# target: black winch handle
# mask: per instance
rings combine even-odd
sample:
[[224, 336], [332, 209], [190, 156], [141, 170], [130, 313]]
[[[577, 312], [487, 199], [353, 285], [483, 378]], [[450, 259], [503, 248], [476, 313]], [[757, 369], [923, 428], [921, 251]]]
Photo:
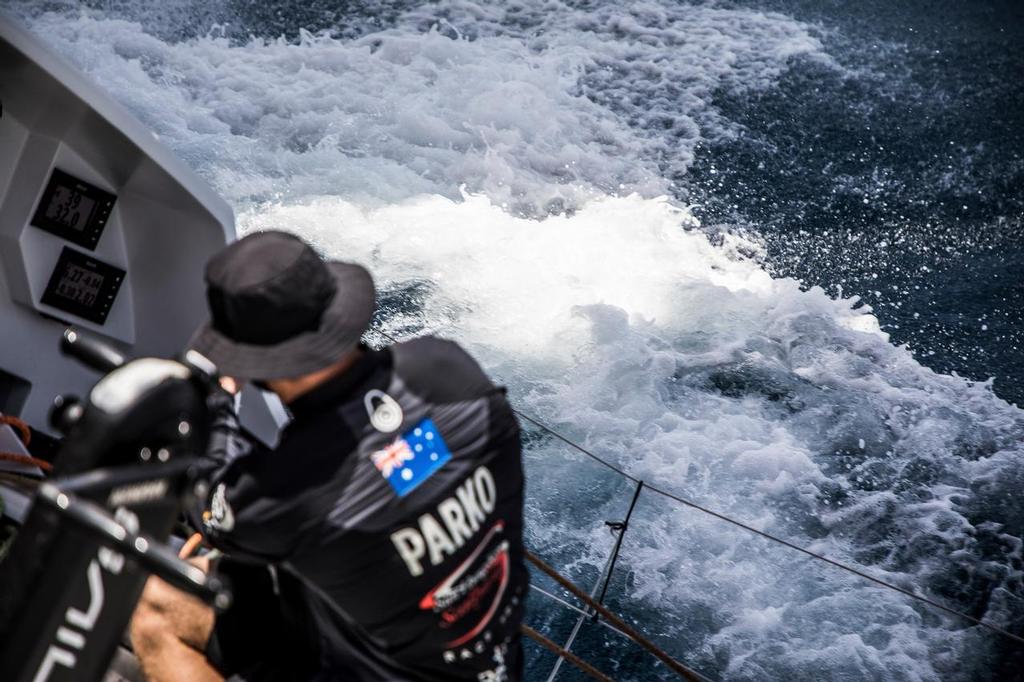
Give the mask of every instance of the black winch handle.
[[132, 533], [109, 514], [103, 507], [64, 491], [52, 483], [45, 483], [38, 488], [36, 498], [82, 529], [100, 539], [104, 545], [123, 554], [147, 571], [219, 610], [227, 609], [231, 603], [231, 593], [224, 582], [215, 576], [208, 575], [192, 564], [179, 558], [169, 547], [146, 536]]
[[74, 327], [69, 327], [63, 333], [60, 348], [63, 353], [78, 360], [89, 367], [105, 374], [119, 367], [125, 363], [125, 358], [116, 350], [106, 343], [96, 338], [85, 335]]

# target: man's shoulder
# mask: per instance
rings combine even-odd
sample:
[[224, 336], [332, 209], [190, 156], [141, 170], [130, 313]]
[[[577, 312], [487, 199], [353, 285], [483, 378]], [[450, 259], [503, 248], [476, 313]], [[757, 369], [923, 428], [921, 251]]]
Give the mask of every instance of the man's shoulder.
[[431, 402], [439, 403], [452, 402], [477, 398], [492, 392], [495, 387], [475, 359], [456, 342], [432, 336], [423, 336], [391, 346], [395, 374], [413, 391]]

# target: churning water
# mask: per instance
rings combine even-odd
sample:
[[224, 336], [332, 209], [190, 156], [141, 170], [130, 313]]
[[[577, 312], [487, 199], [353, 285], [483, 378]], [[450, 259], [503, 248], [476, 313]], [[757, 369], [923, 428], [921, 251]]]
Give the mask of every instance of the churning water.
[[[435, 332], [462, 340], [509, 389], [513, 401], [643, 479], [1015, 632], [1023, 634], [1024, 412], [1007, 402], [1024, 396], [1021, 330], [1024, 192], [1024, 13], [1015, 3], [852, 3], [773, 0], [706, 3], [534, 0], [401, 3], [92, 0], [81, 3], [7, 1], [6, 5], [135, 113], [235, 206], [242, 232], [274, 227], [300, 232], [331, 255], [367, 263], [383, 289], [381, 323], [391, 334]], [[665, 500], [642, 495], [610, 587], [608, 602], [676, 656], [716, 680], [1019, 680], [1024, 656], [1010, 641]], [[528, 429], [529, 543], [585, 586], [596, 581], [613, 541], [603, 521], [622, 518], [632, 493], [629, 483]], [[586, 624], [574, 648], [618, 679], [649, 680], [669, 674], [601, 624]], [[529, 620], [557, 640], [567, 636], [574, 615], [537, 598]], [[531, 648], [530, 678], [545, 679], [555, 659]]]

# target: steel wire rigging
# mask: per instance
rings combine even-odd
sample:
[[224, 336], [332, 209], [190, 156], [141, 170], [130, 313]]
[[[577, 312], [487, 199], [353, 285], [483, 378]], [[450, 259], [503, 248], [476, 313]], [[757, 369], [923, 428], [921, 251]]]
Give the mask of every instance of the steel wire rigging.
[[[519, 417], [624, 478], [644, 487], [645, 489], [768, 540], [781, 545], [885, 588], [989, 630], [1024, 645], [1024, 638], [990, 622], [975, 617], [927, 597], [898, 586], [868, 573], [756, 528], [731, 517], [644, 481], [608, 461], [541, 421], [517, 408], [513, 408], [513, 412]], [[379, 329], [371, 330], [394, 343], [399, 342], [395, 337]]]

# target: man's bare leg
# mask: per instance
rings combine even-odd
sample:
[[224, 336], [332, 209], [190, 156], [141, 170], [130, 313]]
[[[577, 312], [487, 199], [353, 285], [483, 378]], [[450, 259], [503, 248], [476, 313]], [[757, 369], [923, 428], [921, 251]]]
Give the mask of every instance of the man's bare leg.
[[[149, 682], [222, 682], [224, 678], [210, 664], [203, 653], [213, 630], [215, 616], [213, 609], [155, 577], [150, 577], [133, 617], [130, 630], [132, 645]], [[208, 570], [208, 563], [203, 559], [193, 559], [202, 570]]]

